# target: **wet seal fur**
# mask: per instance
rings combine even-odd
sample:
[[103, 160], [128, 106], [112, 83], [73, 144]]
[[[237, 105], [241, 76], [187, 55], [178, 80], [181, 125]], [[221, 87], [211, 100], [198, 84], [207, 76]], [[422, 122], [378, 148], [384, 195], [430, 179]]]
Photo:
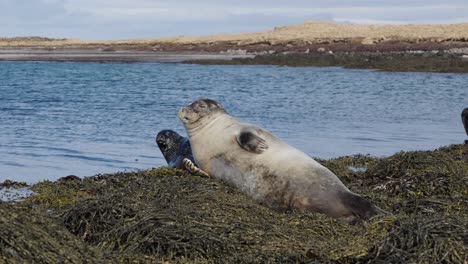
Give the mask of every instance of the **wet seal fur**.
[[[468, 134], [468, 107], [464, 109], [461, 114], [462, 122], [464, 126], [467, 136]], [[468, 140], [465, 140], [465, 144], [468, 144]]]
[[199, 99], [180, 110], [179, 116], [185, 127], [190, 140], [194, 161], [205, 171], [213, 177], [222, 179], [235, 186], [258, 201], [272, 208], [308, 210], [325, 214], [349, 223], [355, 223], [383, 212], [369, 201], [352, 192], [328, 169], [317, 162], [308, 155], [282, 141], [267, 131], [254, 125], [240, 122], [226, 112], [222, 105], [212, 99]]
[[196, 166], [193, 158], [189, 139], [186, 138], [180, 135], [176, 132], [172, 130], [162, 130], [157, 134], [156, 138], [156, 142], [168, 165], [170, 167], [182, 169], [186, 169], [188, 171], [192, 174], [203, 176], [208, 176], [208, 174]]
[[183, 162], [182, 162], [184, 158], [187, 158], [193, 162], [194, 160], [192, 155], [190, 143], [188, 139], [180, 135], [176, 132], [172, 130], [162, 130], [157, 134], [156, 138], [156, 142], [167, 163], [169, 167], [180, 168], [184, 168]]

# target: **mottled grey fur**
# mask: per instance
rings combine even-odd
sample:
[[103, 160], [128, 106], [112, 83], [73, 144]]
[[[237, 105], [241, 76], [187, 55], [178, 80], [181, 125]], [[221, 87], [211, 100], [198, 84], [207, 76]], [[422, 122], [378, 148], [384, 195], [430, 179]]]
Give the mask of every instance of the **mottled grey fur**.
[[187, 158], [193, 162], [194, 160], [191, 149], [190, 142], [188, 138], [183, 137], [176, 132], [172, 130], [163, 130], [158, 133], [156, 138], [156, 142], [165, 159], [170, 167], [179, 168], [184, 168], [183, 159]]

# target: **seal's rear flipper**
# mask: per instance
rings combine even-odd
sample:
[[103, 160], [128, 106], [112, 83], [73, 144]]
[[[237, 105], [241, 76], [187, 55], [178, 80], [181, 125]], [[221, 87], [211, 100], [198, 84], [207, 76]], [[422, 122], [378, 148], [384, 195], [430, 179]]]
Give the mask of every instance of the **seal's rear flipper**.
[[268, 147], [268, 146], [265, 140], [259, 136], [259, 134], [255, 129], [251, 128], [245, 128], [241, 130], [241, 131], [237, 136], [236, 134], [236, 139], [239, 145], [243, 148], [248, 151], [256, 154], [260, 154], [264, 152]]
[[362, 220], [366, 220], [374, 216], [382, 213], [386, 214], [387, 212], [379, 208], [366, 199], [358, 195], [351, 192], [346, 192], [341, 194], [341, 199], [344, 205], [351, 211], [352, 215], [350, 217], [343, 219], [347, 222], [353, 224], [361, 221]]
[[206, 177], [210, 177], [210, 175], [201, 169], [193, 163], [190, 159], [186, 158], [184, 158], [182, 162], [186, 170], [190, 172], [191, 174]]

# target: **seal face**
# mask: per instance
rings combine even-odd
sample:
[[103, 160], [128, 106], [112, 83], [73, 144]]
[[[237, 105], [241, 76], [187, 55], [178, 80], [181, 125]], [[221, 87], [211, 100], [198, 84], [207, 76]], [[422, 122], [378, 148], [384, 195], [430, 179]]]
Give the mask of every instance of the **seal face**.
[[198, 124], [200, 119], [204, 119], [208, 116], [212, 116], [213, 114], [220, 113], [226, 113], [225, 108], [217, 102], [213, 100], [209, 99], [204, 99], [202, 100], [196, 100], [186, 107], [182, 109], [179, 113], [179, 118], [183, 121], [184, 125], [189, 126]]
[[190, 144], [189, 139], [181, 136], [176, 132], [172, 130], [163, 130], [158, 133], [156, 138], [156, 142], [164, 157], [169, 166], [174, 168], [185, 169], [191, 174], [206, 177], [210, 177], [206, 172], [202, 170], [194, 163], [194, 159], [192, 153]]
[[284, 209], [298, 209], [319, 212], [350, 223], [369, 218], [383, 211], [362, 197], [349, 191], [338, 178], [335, 174], [314, 160], [308, 155], [285, 143], [267, 131], [254, 125], [240, 122], [228, 114], [220, 104], [210, 99], [200, 99], [193, 102], [179, 111], [179, 117], [183, 123], [189, 135], [193, 156], [197, 165], [211, 176], [217, 178], [222, 179], [235, 186], [261, 203], [273, 208]]
[[183, 137], [176, 132], [172, 130], [162, 130], [157, 134], [156, 138], [156, 142], [158, 146], [166, 161], [170, 167], [179, 168], [185, 168], [183, 161], [186, 158], [193, 162], [194, 160], [192, 154], [190, 143], [188, 138]]

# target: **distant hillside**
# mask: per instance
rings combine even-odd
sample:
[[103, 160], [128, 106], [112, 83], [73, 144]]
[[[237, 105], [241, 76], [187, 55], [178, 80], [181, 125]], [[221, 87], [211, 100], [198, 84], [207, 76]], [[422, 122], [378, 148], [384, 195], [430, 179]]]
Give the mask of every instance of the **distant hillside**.
[[67, 39], [56, 39], [44, 37], [36, 36], [31, 36], [29, 37], [14, 37], [12, 38], [0, 37], [0, 41], [3, 42], [39, 42], [58, 41], [63, 41]]
[[417, 40], [424, 41], [459, 41], [468, 42], [468, 23], [443, 25], [439, 24], [427, 25], [372, 25], [350, 24], [340, 24], [328, 22], [308, 22], [301, 24], [281, 27], [277, 27], [270, 31], [255, 33], [218, 35], [199, 37], [185, 37], [163, 38], [158, 40], [179, 43], [198, 43], [217, 42], [222, 41], [231, 42], [235, 41], [247, 44], [263, 42], [267, 42], [271, 44], [292, 42], [299, 41], [307, 41], [315, 43], [326, 40], [334, 40], [336, 41], [354, 39], [359, 39], [363, 42], [370, 43], [393, 40], [402, 41], [408, 40], [413, 41]]
[[107, 45], [120, 44], [155, 44], [159, 43], [166, 44], [172, 43], [177, 44], [195, 44], [226, 43], [238, 45], [265, 44], [273, 45], [300, 42], [314, 43], [335, 42], [340, 42], [352, 40], [364, 44], [373, 44], [385, 41], [401, 41], [418, 42], [422, 41], [437, 42], [445, 42], [449, 41], [464, 42], [468, 42], [468, 23], [459, 24], [399, 25], [373, 25], [351, 24], [340, 24], [328, 22], [308, 22], [296, 25], [277, 27], [272, 30], [264, 32], [239, 34], [229, 34], [206, 36], [184, 36], [148, 39], [141, 39], [110, 41], [90, 41], [71, 39], [54, 39], [39, 37], [0, 38], [0, 46], [7, 47], [36, 46], [86, 45], [93, 45], [102, 44]]

